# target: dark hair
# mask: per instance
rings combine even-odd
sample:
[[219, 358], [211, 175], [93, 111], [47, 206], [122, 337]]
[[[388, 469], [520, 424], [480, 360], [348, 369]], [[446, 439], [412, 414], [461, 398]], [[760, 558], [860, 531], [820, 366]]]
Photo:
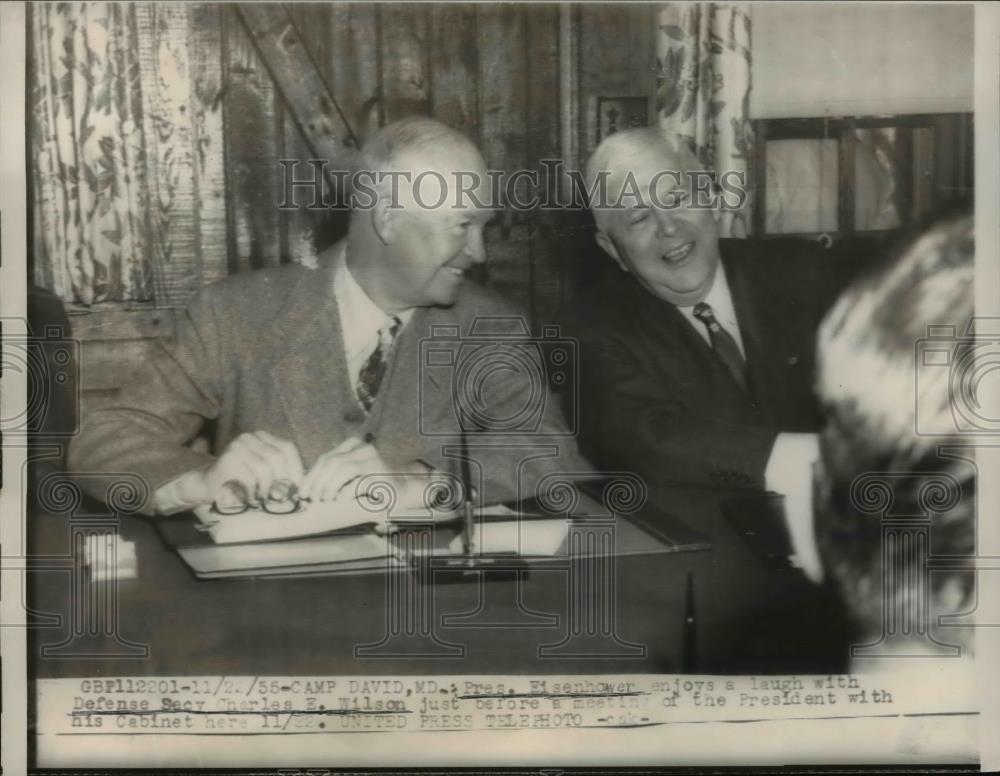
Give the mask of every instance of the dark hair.
[[[817, 470], [815, 500], [817, 541], [827, 572], [842, 592], [849, 609], [867, 634], [881, 631], [889, 607], [898, 607], [922, 592], [914, 588], [929, 581], [930, 601], [941, 605], [942, 591], [961, 590], [961, 608], [971, 604], [974, 576], [964, 565], [975, 553], [975, 481], [972, 461], [947, 451], [947, 445], [963, 444], [954, 414], [952, 369], [972, 347], [965, 335], [973, 315], [974, 244], [973, 219], [968, 216], [940, 221], [911, 242], [890, 261], [849, 288], [826, 317], [818, 334], [817, 389], [827, 420], [820, 437], [821, 459]], [[930, 326], [951, 326], [957, 336], [950, 346], [952, 367], [935, 366], [930, 370], [916, 358]], [[931, 543], [922, 556], [904, 541], [887, 540], [888, 530], [904, 516], [925, 516], [927, 524], [924, 541]], [[952, 556], [955, 564], [929, 575], [925, 562], [928, 554], [936, 557]], [[956, 631], [953, 639], [971, 647], [971, 629]]]

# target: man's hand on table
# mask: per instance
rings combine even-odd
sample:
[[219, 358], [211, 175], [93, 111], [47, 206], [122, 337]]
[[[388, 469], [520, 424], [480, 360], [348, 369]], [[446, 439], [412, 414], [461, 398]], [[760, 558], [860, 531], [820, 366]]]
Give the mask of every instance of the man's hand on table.
[[792, 560], [808, 578], [815, 582], [821, 582], [823, 571], [815, 539], [812, 496], [813, 466], [819, 457], [818, 435], [808, 433], [780, 433], [777, 438], [765, 472], [766, 488], [784, 495], [785, 514], [794, 554]]
[[176, 480], [176, 497], [190, 505], [212, 503], [235, 484], [239, 485], [249, 498], [266, 498], [275, 482], [284, 481], [299, 485], [304, 475], [300, 454], [294, 444], [264, 431], [242, 434], [232, 441], [213, 463], [204, 468], [187, 473]]
[[375, 446], [357, 437], [352, 437], [320, 457], [305, 477], [299, 490], [300, 496], [314, 502], [333, 501], [348, 498], [364, 499], [365, 493], [357, 493], [351, 484], [367, 475], [376, 475], [377, 481], [388, 483], [395, 495], [395, 506], [405, 509], [422, 508], [427, 487], [434, 471], [423, 462], [415, 461], [405, 466], [390, 468], [384, 461]]
[[[210, 504], [225, 495], [256, 499], [266, 498], [276, 483], [289, 483], [296, 487], [298, 497], [314, 502], [325, 502], [361, 497], [350, 484], [367, 475], [376, 475], [379, 482], [388, 482], [395, 492], [395, 506], [403, 509], [424, 508], [424, 495], [434, 471], [420, 461], [390, 470], [374, 446], [359, 437], [349, 438], [319, 458], [307, 474], [304, 470], [300, 455], [295, 444], [264, 431], [242, 434], [230, 443], [220, 457], [206, 467], [186, 473], [160, 488], [155, 495], [156, 512], [169, 514], [196, 506]], [[233, 494], [236, 488], [243, 490], [243, 494]]]

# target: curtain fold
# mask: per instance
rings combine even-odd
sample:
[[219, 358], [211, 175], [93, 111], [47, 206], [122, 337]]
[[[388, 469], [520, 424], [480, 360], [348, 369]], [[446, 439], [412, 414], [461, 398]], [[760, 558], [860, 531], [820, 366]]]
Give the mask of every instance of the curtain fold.
[[135, 11], [132, 4], [92, 3], [34, 4], [31, 10], [32, 64], [29, 74], [29, 101], [31, 114], [30, 157], [33, 178], [34, 258], [35, 283], [55, 292], [62, 300], [87, 304], [109, 301], [147, 301], [153, 298], [147, 224], [143, 221], [149, 211], [143, 130], [143, 108]]
[[[753, 138], [749, 110], [751, 51], [751, 23], [748, 4], [734, 4], [681, 2], [663, 5], [658, 13], [656, 118], [658, 126], [672, 141], [688, 147], [702, 165], [719, 175], [731, 171], [743, 174], [748, 195], [752, 179]], [[749, 195], [741, 210], [724, 210], [719, 230], [722, 236], [743, 237], [749, 235], [751, 220]]]

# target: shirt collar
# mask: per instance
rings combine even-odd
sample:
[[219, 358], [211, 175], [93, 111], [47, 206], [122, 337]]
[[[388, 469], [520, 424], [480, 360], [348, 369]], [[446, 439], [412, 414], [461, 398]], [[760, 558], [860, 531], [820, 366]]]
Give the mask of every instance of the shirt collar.
[[[705, 297], [702, 301], [710, 306], [716, 319], [723, 324], [738, 325], [735, 309], [724, 266], [721, 259], [718, 263], [712, 285]], [[693, 305], [682, 308], [685, 313], [693, 318]]]
[[[333, 276], [334, 294], [339, 311], [343, 335], [345, 354], [348, 360], [370, 349], [377, 340], [378, 332], [383, 327], [391, 324], [392, 316], [386, 313], [374, 303], [361, 286], [357, 282], [346, 263], [346, 240], [337, 251], [335, 259]], [[411, 308], [395, 314], [405, 326], [415, 311]]]

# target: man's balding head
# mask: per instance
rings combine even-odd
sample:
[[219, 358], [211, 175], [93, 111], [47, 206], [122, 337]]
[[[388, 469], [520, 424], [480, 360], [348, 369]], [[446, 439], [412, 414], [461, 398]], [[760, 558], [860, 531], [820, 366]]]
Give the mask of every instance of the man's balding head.
[[[600, 143], [588, 160], [585, 171], [588, 190], [595, 191], [595, 185], [603, 172], [606, 176], [608, 202], [617, 202], [626, 181], [627, 171], [651, 167], [651, 163], [666, 169], [682, 172], [702, 169], [688, 149], [675, 145], [659, 130], [651, 128], [635, 128], [611, 134]], [[596, 207], [599, 203], [592, 196], [590, 205], [596, 221], [600, 223], [608, 209]]]
[[360, 150], [355, 165], [356, 171], [388, 172], [412, 170], [414, 157], [425, 156], [437, 159], [447, 154], [457, 154], [482, 160], [477, 148], [465, 135], [437, 120], [422, 116], [410, 116], [394, 122], [379, 129], [365, 141]]
[[457, 131], [436, 120], [424, 117], [408, 117], [379, 129], [362, 146], [355, 165], [355, 196], [348, 240], [348, 266], [374, 302], [388, 312], [427, 305], [449, 305], [455, 302], [465, 272], [474, 264], [484, 262], [483, 228], [490, 214], [483, 204], [488, 201], [489, 180], [483, 157], [473, 143]]

